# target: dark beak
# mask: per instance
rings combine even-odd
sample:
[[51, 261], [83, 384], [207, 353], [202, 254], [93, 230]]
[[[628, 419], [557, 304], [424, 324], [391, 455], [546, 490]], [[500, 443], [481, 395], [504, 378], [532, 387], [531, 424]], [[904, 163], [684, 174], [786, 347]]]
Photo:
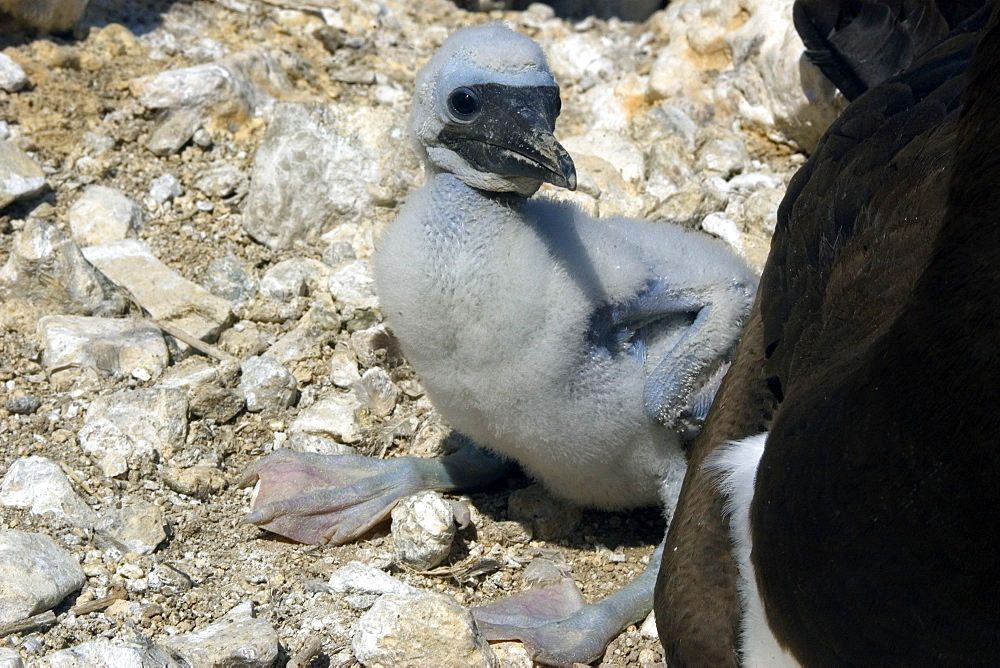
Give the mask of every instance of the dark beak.
[[479, 170], [504, 176], [519, 176], [546, 182], [572, 190], [576, 189], [576, 173], [572, 158], [554, 137], [554, 125], [560, 109], [558, 88], [554, 86], [510, 86], [498, 84], [482, 84], [469, 87], [480, 97], [481, 111], [475, 119], [467, 122], [455, 122], [446, 126], [439, 135], [441, 140]]

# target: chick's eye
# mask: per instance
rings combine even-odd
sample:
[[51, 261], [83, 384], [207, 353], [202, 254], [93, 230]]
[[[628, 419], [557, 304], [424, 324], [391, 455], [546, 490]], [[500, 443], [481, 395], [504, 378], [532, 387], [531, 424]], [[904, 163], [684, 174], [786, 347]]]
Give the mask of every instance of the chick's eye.
[[456, 120], [465, 121], [470, 121], [478, 115], [481, 109], [481, 103], [477, 94], [469, 88], [461, 87], [454, 90], [450, 95], [448, 99], [449, 110]]

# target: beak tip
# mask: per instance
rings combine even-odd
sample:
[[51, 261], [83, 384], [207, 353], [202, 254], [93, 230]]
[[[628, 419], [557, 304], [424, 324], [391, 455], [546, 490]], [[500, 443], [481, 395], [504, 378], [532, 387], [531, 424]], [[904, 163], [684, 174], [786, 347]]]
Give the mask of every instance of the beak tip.
[[557, 173], [560, 181], [557, 185], [564, 187], [571, 191], [575, 191], [577, 187], [577, 175], [575, 165], [570, 155], [559, 145], [560, 153], [558, 160], [558, 169]]

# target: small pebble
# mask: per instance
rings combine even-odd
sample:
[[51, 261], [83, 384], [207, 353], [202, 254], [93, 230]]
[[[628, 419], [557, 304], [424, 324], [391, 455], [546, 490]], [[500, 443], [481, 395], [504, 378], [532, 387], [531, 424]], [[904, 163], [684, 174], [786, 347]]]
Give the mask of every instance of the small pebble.
[[382, 367], [374, 367], [367, 370], [359, 380], [354, 384], [356, 394], [361, 401], [373, 415], [380, 417], [388, 416], [394, 409], [398, 394], [398, 390], [388, 374]]
[[4, 53], [0, 53], [0, 89], [12, 94], [27, 87], [29, 81], [27, 76], [21, 66]]
[[35, 413], [41, 405], [41, 401], [36, 397], [29, 395], [24, 396], [9, 398], [5, 403], [5, 409], [11, 413], [23, 415], [29, 415]]
[[456, 529], [453, 507], [436, 492], [426, 491], [401, 500], [392, 511], [392, 532], [395, 558], [400, 562], [418, 571], [431, 570], [447, 558], [451, 551]]
[[157, 204], [163, 204], [181, 195], [183, 190], [179, 181], [176, 177], [170, 174], [164, 174], [154, 180], [150, 187], [149, 194], [150, 198]]

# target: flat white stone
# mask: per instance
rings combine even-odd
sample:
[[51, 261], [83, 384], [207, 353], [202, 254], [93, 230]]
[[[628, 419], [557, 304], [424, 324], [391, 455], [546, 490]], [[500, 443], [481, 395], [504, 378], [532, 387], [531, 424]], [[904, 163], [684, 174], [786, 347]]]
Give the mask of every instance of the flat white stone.
[[313, 434], [330, 438], [348, 444], [357, 443], [361, 437], [360, 428], [355, 418], [355, 412], [360, 404], [353, 394], [338, 394], [322, 399], [302, 411], [299, 416], [290, 426], [290, 432], [297, 433]]
[[210, 341], [218, 337], [219, 333], [234, 321], [229, 302], [210, 293], [198, 285], [188, 280], [159, 260], [140, 241], [128, 239], [89, 247], [82, 249], [85, 257], [113, 281], [127, 288], [144, 308], [156, 319], [170, 323], [199, 339]]
[[707, 215], [702, 221], [702, 229], [707, 232], [722, 239], [735, 249], [740, 250], [742, 247], [742, 243], [739, 230], [735, 222], [728, 217], [725, 213], [716, 212]]
[[105, 640], [95, 640], [77, 645], [73, 647], [52, 652], [38, 659], [33, 659], [31, 664], [33, 668], [93, 668], [97, 666], [120, 667], [151, 666], [161, 666], [165, 668], [180, 668], [180, 664], [169, 656], [163, 649], [156, 646], [137, 643], [115, 644]]
[[39, 320], [38, 332], [44, 344], [43, 362], [50, 372], [71, 368], [97, 368], [119, 377], [131, 376], [140, 371], [155, 375], [161, 373], [169, 363], [169, 353], [161, 331], [153, 325], [139, 320], [64, 315], [60, 316], [45, 316]]
[[257, 113], [274, 102], [271, 91], [277, 92], [290, 86], [279, 63], [271, 54], [259, 50], [249, 50], [235, 53], [216, 62], [167, 71], [137, 79], [129, 86], [141, 105], [151, 109], [171, 109], [225, 107], [226, 103], [239, 105], [245, 113]]
[[0, 140], [0, 209], [4, 208], [13, 201], [38, 194], [47, 188], [47, 182], [41, 169], [29, 156], [9, 142]]
[[96, 398], [89, 407], [85, 423], [79, 434], [81, 447], [94, 458], [107, 476], [114, 477], [122, 475], [141, 460], [150, 461], [157, 457], [162, 460], [169, 459], [175, 449], [183, 446], [187, 433], [188, 402], [184, 392], [178, 389], [152, 388], [122, 391]]
[[417, 589], [378, 569], [358, 561], [351, 561], [331, 574], [328, 584], [334, 592], [346, 594], [408, 594], [417, 593]]

